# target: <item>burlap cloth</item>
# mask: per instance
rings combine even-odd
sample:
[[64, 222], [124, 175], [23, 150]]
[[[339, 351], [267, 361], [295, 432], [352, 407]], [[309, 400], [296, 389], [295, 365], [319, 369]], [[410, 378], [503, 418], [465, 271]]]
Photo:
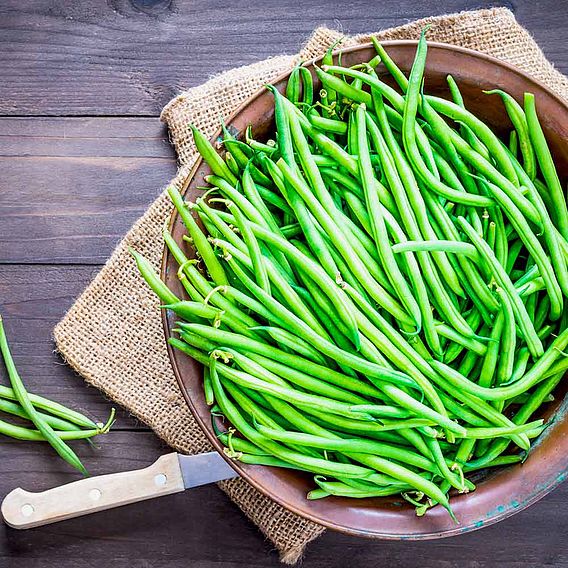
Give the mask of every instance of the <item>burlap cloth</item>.
[[[145, 255], [158, 267], [163, 247], [160, 230], [172, 207], [163, 193], [130, 230], [101, 271], [54, 330], [55, 341], [63, 358], [91, 384], [97, 387], [148, 425], [171, 446], [180, 452], [195, 453], [209, 450], [210, 446], [190, 414], [174, 378], [168, 359], [157, 300], [140, 278], [126, 247], [131, 246]], [[209, 136], [218, 128], [220, 116], [226, 118], [244, 101], [265, 84], [292, 67], [299, 59], [306, 60], [320, 55], [343, 34], [333, 30], [318, 27], [299, 54], [279, 56], [216, 76], [203, 85], [182, 93], [164, 108], [161, 117], [168, 125], [181, 167], [173, 183], [180, 185], [190, 170], [196, 156], [188, 125], [190, 121]], [[428, 39], [472, 48], [495, 56], [520, 67], [568, 99], [568, 79], [553, 68], [527, 31], [519, 25], [509, 9], [497, 8], [424, 19], [376, 34], [379, 39], [416, 39], [425, 24], [431, 24]], [[301, 557], [306, 544], [325, 531], [322, 527], [292, 514], [263, 496], [241, 479], [219, 484], [230, 497], [276, 546], [283, 562], [294, 563]], [[369, 41], [368, 34], [345, 38], [341, 45], [346, 46]]]

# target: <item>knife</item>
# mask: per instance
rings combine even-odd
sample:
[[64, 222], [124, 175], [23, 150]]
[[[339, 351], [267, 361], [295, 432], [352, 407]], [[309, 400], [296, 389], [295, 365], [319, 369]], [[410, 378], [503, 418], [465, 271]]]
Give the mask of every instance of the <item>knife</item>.
[[17, 488], [9, 493], [2, 502], [1, 512], [6, 524], [17, 529], [27, 529], [108, 509], [144, 500], [180, 492], [186, 489], [236, 477], [237, 473], [216, 451], [189, 456], [173, 453], [161, 456], [158, 460], [148, 467], [142, 469], [87, 478], [37, 493], [30, 492]]

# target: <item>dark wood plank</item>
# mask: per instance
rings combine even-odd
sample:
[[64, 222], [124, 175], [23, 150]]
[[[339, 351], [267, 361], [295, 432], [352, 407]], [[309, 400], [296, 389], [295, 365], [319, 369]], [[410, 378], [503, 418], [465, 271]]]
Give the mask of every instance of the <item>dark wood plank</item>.
[[158, 119], [120, 118], [26, 118], [0, 118], [0, 163], [4, 190], [0, 192], [0, 262], [56, 262], [94, 264], [103, 263], [132, 224], [145, 210], [176, 171], [174, 153], [168, 141], [165, 129]]
[[[0, 267], [0, 307], [15, 362], [29, 390], [60, 402], [83, 412], [95, 420], [104, 420], [108, 415], [112, 405], [97, 389], [87, 386], [83, 379], [71, 370], [54, 351], [52, 329], [94, 276], [100, 267], [84, 266], [44, 266], [9, 265]], [[123, 411], [119, 411], [115, 429], [137, 429], [146, 427]], [[7, 380], [1, 368], [0, 381], [5, 385]]]
[[[42, 568], [56, 566], [63, 568], [90, 568], [97, 566], [108, 568], [181, 568], [197, 566], [201, 568], [274, 567], [279, 565], [275, 554], [260, 534], [217, 487], [208, 486], [190, 490], [183, 493], [28, 531], [16, 531], [0, 525], [0, 565], [4, 568]], [[396, 568], [420, 566], [424, 568], [533, 568], [543, 566], [568, 567], [568, 551], [565, 544], [565, 528], [568, 521], [568, 486], [564, 486], [538, 504], [510, 519], [481, 531], [449, 539], [423, 542], [395, 542], [366, 540], [330, 532], [309, 546], [306, 557], [302, 564], [303, 568], [332, 568], [385, 566]], [[2, 459], [0, 463], [0, 498], [16, 486], [38, 491], [79, 478], [59, 460], [29, 444], [7, 440], [2, 443]], [[168, 450], [150, 433], [114, 432], [101, 440], [98, 449], [93, 450], [84, 444], [76, 445], [77, 450], [93, 475], [144, 467]]]
[[338, 27], [348, 33], [371, 31], [396, 25], [425, 16], [498, 5], [512, 6], [521, 23], [529, 29], [561, 72], [568, 70], [568, 55], [563, 47], [568, 3], [556, 0], [443, 0], [385, 0], [379, 3], [331, 1], [299, 4], [294, 0], [245, 0], [235, 3], [215, 3], [204, 0], [181, 2], [169, 0], [121, 0], [85, 2], [61, 2], [57, 0], [5, 0], [0, 8], [0, 32], [3, 48], [0, 52], [0, 114], [21, 115], [37, 114], [65, 115], [92, 114], [133, 115], [157, 115], [165, 103], [182, 88], [198, 85], [215, 73], [282, 53], [295, 53], [317, 25]]

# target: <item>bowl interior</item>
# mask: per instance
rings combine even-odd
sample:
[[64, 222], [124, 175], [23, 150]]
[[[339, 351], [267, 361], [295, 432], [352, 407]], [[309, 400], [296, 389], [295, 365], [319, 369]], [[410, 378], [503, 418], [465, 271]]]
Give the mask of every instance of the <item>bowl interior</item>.
[[[565, 387], [560, 385], [555, 402], [548, 405], [544, 412], [545, 417], [555, 413], [554, 423], [533, 450], [525, 463], [479, 474], [478, 489], [470, 494], [453, 496], [452, 506], [461, 524], [455, 525], [441, 507], [434, 508], [421, 518], [416, 516], [413, 508], [401, 499], [382, 498], [354, 500], [334, 497], [309, 502], [305, 497], [314, 484], [307, 475], [283, 469], [246, 465], [231, 461], [232, 465], [246, 480], [272, 499], [289, 509], [328, 527], [349, 533], [390, 539], [426, 539], [462, 533], [493, 523], [526, 507], [546, 494], [563, 480], [568, 470], [568, 423], [564, 401]], [[426, 88], [428, 92], [449, 98], [446, 77], [451, 72], [461, 89], [467, 108], [488, 123], [501, 135], [512, 129], [499, 97], [482, 94], [483, 90], [501, 88], [522, 102], [523, 93], [529, 91], [535, 94], [540, 118], [565, 188], [568, 175], [568, 106], [546, 88], [517, 69], [484, 55], [465, 49], [442, 44], [430, 44], [426, 70]], [[214, 433], [202, 389], [202, 372], [199, 364], [178, 351], [168, 347], [174, 371], [186, 399], [197, 421], [215, 447], [222, 449]], [[252, 125], [254, 136], [261, 140], [273, 135], [273, 99], [264, 89], [243, 105], [227, 122], [233, 133], [242, 137], [247, 126]], [[384, 43], [391, 56], [404, 71], [410, 70], [417, 43], [410, 40]], [[202, 192], [196, 188], [205, 185], [203, 177], [211, 173], [207, 165], [199, 159], [185, 185], [185, 198], [192, 200]], [[174, 258], [165, 250], [161, 275], [169, 287], [182, 298], [186, 294], [176, 278], [177, 267]], [[342, 63], [348, 66], [368, 60], [376, 54], [371, 45], [343, 50]], [[182, 222], [174, 212], [171, 225], [174, 238], [191, 258], [193, 253], [182, 239], [184, 231]], [[163, 313], [166, 336], [171, 335], [175, 320], [172, 313]], [[287, 76], [275, 81], [276, 87], [283, 93]], [[319, 83], [314, 75], [314, 87], [318, 89]], [[313, 63], [307, 66], [313, 73]], [[385, 73], [380, 66], [376, 71]]]

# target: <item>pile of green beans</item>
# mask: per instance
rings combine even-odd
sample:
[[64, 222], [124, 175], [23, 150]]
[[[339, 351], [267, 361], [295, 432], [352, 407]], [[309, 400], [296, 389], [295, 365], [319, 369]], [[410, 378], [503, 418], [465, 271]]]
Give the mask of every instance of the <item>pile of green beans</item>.
[[[110, 416], [106, 423], [96, 423], [82, 414], [41, 396], [28, 393], [14, 363], [8, 343], [2, 318], [0, 315], [0, 350], [7, 372], [11, 387], [0, 385], [0, 413], [18, 417], [24, 420], [23, 424], [16, 424], [0, 418], [0, 435], [8, 436], [15, 439], [29, 441], [47, 441], [60, 456], [71, 465], [86, 475], [87, 471], [75, 452], [65, 441], [88, 439], [100, 434], [106, 434], [110, 429], [114, 421], [115, 410], [111, 410]], [[28, 427], [24, 422], [31, 422], [33, 428]]]
[[[290, 468], [312, 473], [315, 486], [308, 499], [337, 495], [359, 498], [400, 494], [415, 506], [419, 516], [438, 503], [451, 514], [449, 491], [466, 492], [476, 489], [468, 474], [481, 469], [521, 462], [547, 426], [537, 417], [568, 368], [565, 300], [568, 293], [568, 214], [562, 188], [536, 112], [534, 97], [527, 92], [523, 105], [502, 91], [488, 92], [487, 97], [499, 95], [512, 124], [511, 137], [504, 142], [483, 121], [465, 108], [457, 83], [448, 76], [450, 101], [428, 93], [424, 80], [428, 44], [422, 34], [409, 77], [402, 72], [380, 44], [374, 43], [378, 54], [371, 61], [348, 68], [335, 64], [330, 51], [315, 72], [322, 88], [315, 93], [313, 76], [301, 65], [292, 72], [284, 95], [268, 85], [274, 97], [275, 139], [258, 141], [249, 127], [243, 141], [223, 126], [222, 156], [201, 132], [192, 127], [196, 147], [213, 172], [206, 180], [209, 189], [193, 203], [186, 203], [175, 186], [167, 191], [187, 229], [186, 243], [177, 243], [165, 227], [162, 237], [179, 267], [178, 276], [186, 294], [180, 299], [159, 279], [149, 261], [132, 250], [141, 273], [166, 308], [180, 319], [170, 343], [204, 365], [204, 396], [213, 416], [227, 419], [218, 434], [231, 458], [247, 463]], [[382, 66], [394, 78], [396, 89], [381, 80]]]

